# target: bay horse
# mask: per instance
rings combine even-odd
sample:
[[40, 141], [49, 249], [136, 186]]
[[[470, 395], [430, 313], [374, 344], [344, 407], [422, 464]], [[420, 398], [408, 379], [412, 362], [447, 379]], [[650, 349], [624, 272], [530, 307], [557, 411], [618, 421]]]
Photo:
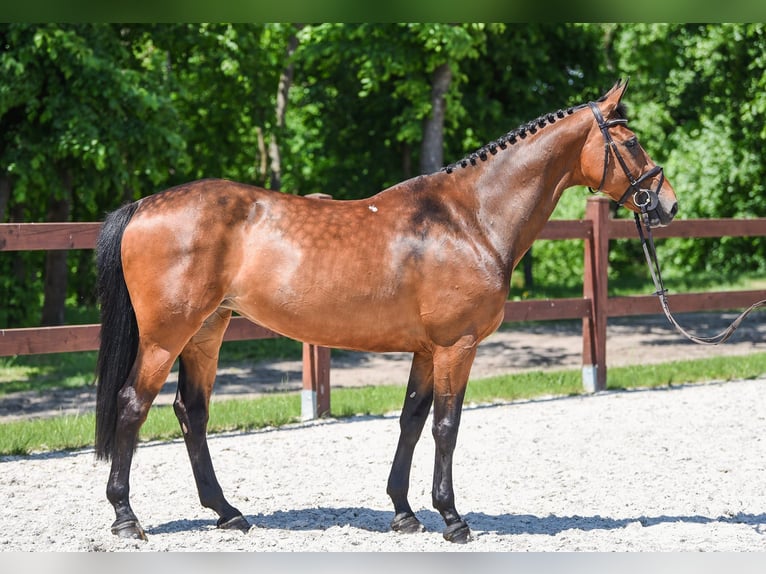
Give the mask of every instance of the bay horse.
[[413, 532], [424, 529], [408, 503], [410, 468], [415, 447], [432, 406], [435, 449], [432, 502], [445, 521], [444, 538], [461, 543], [472, 538], [469, 527], [455, 508], [452, 465], [465, 389], [478, 344], [501, 325], [513, 270], [551, 215], [563, 191], [572, 186], [591, 186], [636, 212], [642, 205], [652, 225], [667, 225], [678, 210], [674, 190], [628, 128], [621, 99], [628, 83], [619, 81], [597, 101], [541, 116], [435, 173], [403, 181], [367, 199], [339, 201], [300, 197], [224, 180], [205, 180], [184, 184], [124, 206], [106, 216], [96, 247], [102, 330], [97, 368], [96, 457], [112, 461], [105, 494], [117, 514], [111, 532], [122, 537], [147, 539], [129, 501], [129, 475], [138, 432], [178, 356], [181, 360], [174, 409], [182, 430], [201, 504], [218, 513], [218, 528], [249, 530], [247, 518], [226, 500], [214, 471], [206, 439], [209, 402], [215, 381], [219, 349], [233, 311], [287, 337], [325, 347], [377, 352], [412, 352], [413, 359], [400, 419], [400, 434], [386, 488], [393, 503], [392, 531]]

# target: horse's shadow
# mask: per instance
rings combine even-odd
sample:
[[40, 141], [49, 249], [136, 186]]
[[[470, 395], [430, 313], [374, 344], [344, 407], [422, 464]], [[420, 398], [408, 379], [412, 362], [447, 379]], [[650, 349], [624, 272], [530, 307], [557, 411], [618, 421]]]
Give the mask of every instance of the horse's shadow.
[[[469, 512], [463, 516], [475, 533], [490, 533], [506, 536], [529, 534], [554, 536], [568, 530], [615, 530], [624, 528], [633, 523], [646, 527], [667, 523], [710, 524], [723, 523], [748, 525], [762, 533], [766, 533], [766, 513], [757, 514], [743, 513], [713, 517], [698, 515], [676, 515], [644, 516], [625, 518], [574, 515], [570, 516], [517, 514], [507, 514], [492, 515], [481, 512]], [[278, 529], [299, 531], [326, 530], [335, 527], [349, 527], [367, 531], [384, 533], [389, 531], [393, 512], [356, 507], [319, 507], [308, 509], [299, 509], [247, 516], [248, 521], [257, 529]], [[214, 528], [215, 520], [194, 519], [169, 521], [146, 530], [151, 534], [205, 530]], [[440, 532], [445, 527], [439, 514], [431, 510], [421, 510], [416, 513], [426, 530]]]
[[708, 524], [728, 523], [733, 524], [744, 524], [756, 528], [759, 532], [766, 531], [766, 514], [739, 513], [732, 515], [713, 517], [698, 515], [668, 515], [615, 518], [597, 515], [591, 516], [559, 516], [552, 514], [543, 517], [526, 514], [513, 514], [491, 515], [483, 513], [467, 513], [464, 517], [473, 530], [504, 535], [541, 534], [553, 536], [568, 530], [616, 530], [624, 528], [633, 523], [639, 523], [643, 528], [667, 523]]

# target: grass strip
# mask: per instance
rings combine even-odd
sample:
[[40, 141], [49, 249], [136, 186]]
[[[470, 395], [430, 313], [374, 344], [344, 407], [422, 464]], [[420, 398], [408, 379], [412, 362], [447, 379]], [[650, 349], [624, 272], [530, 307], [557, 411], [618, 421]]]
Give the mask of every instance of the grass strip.
[[[758, 378], [766, 374], [766, 353], [755, 353], [749, 355], [721, 357], [646, 365], [609, 368], [608, 389], [615, 390], [629, 388], [646, 388], [709, 381], [727, 381]], [[94, 414], [83, 414], [0, 424], [0, 455], [24, 455], [36, 452], [64, 450], [93, 446]], [[502, 402], [546, 396], [562, 396], [582, 394], [580, 369], [557, 371], [538, 371], [507, 375], [471, 381], [466, 394], [466, 404]], [[277, 427], [300, 420], [300, 395], [296, 393], [276, 393], [252, 399], [229, 399], [212, 403], [208, 433], [253, 430], [266, 427]], [[404, 390], [400, 385], [332, 389], [332, 415], [338, 418], [360, 415], [380, 415], [399, 411], [404, 397]], [[173, 439], [181, 436], [179, 426], [171, 407], [154, 407], [141, 430], [140, 441]]]

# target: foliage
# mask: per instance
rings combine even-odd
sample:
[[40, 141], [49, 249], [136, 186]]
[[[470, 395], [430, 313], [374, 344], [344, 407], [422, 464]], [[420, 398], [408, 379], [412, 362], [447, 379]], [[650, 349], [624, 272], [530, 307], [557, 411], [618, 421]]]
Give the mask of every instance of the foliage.
[[43, 219], [47, 195], [63, 194], [63, 179], [65, 170], [77, 190], [74, 217], [100, 217], [100, 206], [113, 204], [115, 195], [128, 199], [138, 197], [125, 191], [141, 189], [146, 181], [159, 183], [181, 158], [184, 144], [175, 129], [179, 118], [166, 90], [161, 55], [152, 49], [150, 38], [132, 47], [124, 41], [130, 31], [116, 26], [92, 25], [34, 25], [8, 24], [1, 29], [4, 47], [1, 64], [4, 81], [0, 85], [0, 116], [3, 128], [2, 163], [4, 170], [13, 180], [13, 203], [24, 205], [20, 217], [32, 220]]
[[226, 177], [243, 182], [263, 184], [267, 174], [260, 172], [258, 159], [258, 128], [267, 132], [272, 128], [273, 99], [282, 65], [281, 55], [291, 27], [279, 25], [211, 24], [154, 25], [142, 32], [163, 56], [175, 109], [180, 120], [178, 128], [191, 160], [186, 170], [174, 172], [166, 183], [175, 184], [207, 177]]
[[439, 64], [450, 64], [453, 77], [447, 97], [446, 133], [455, 133], [461, 128], [460, 121], [467, 116], [462, 106], [462, 90], [469, 78], [463, 69], [482, 54], [488, 37], [503, 32], [503, 25], [465, 24], [460, 25], [438, 24], [322, 24], [304, 27], [299, 34], [300, 45], [296, 57], [297, 74], [302, 85], [293, 91], [288, 123], [299, 128], [303, 133], [293, 130], [294, 139], [291, 148], [293, 167], [288, 185], [302, 193], [323, 191], [341, 199], [365, 197], [416, 174], [423, 122], [430, 112], [431, 75]]
[[[634, 26], [620, 25], [615, 32], [614, 49], [618, 67], [630, 76], [634, 87], [630, 93], [631, 102], [640, 112], [630, 121], [641, 135], [644, 147], [665, 169], [679, 196], [679, 218], [741, 217], [766, 217], [766, 204], [763, 200], [766, 165], [760, 157], [766, 140], [766, 26], [762, 24], [643, 24]], [[761, 238], [725, 238], [706, 240], [694, 239], [672, 242], [664, 253], [669, 270], [679, 275], [695, 270], [725, 275], [766, 270], [766, 242]]]
[[[129, 32], [123, 27], [91, 24], [75, 25], [48, 24], [44, 25], [8, 24], [0, 26], [0, 74], [0, 164], [3, 168], [0, 176], [10, 182], [11, 194], [7, 206], [11, 221], [46, 221], [53, 200], [69, 204], [70, 220], [95, 221], [124, 200], [137, 198], [139, 190], [166, 180], [168, 173], [185, 160], [184, 142], [176, 130], [178, 115], [166, 87], [163, 68], [148, 38], [131, 46], [125, 39]], [[0, 307], [1, 324], [28, 324], [36, 321], [43, 277], [40, 254], [22, 253], [0, 259], [0, 284], [10, 299]], [[87, 271], [74, 274], [92, 283], [92, 274]], [[74, 265], [85, 263], [80, 257]]]

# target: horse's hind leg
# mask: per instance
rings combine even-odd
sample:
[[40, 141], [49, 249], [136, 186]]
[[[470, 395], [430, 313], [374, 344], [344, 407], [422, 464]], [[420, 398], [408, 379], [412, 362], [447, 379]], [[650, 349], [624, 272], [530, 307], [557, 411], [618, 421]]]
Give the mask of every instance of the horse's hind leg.
[[139, 429], [146, 419], [151, 404], [166, 380], [177, 354], [159, 346], [147, 344], [145, 340], [140, 340], [136, 359], [126, 382], [119, 391], [117, 397], [117, 418], [111, 468], [106, 490], [107, 498], [114, 507], [116, 518], [111, 528], [113, 534], [126, 538], [146, 539], [145, 533], [131, 507], [129, 500], [130, 487], [129, 479], [132, 460], [137, 442]]
[[408, 499], [410, 472], [414, 450], [420, 436], [432, 404], [433, 392], [433, 360], [430, 354], [416, 354], [414, 354], [405, 400], [400, 419], [400, 437], [388, 481], [387, 491], [394, 504], [395, 515], [391, 524], [393, 530], [401, 532], [414, 532], [421, 531], [423, 527], [412, 511]]
[[251, 526], [238, 510], [228, 503], [217, 480], [212, 463], [206, 437], [210, 398], [215, 380], [220, 346], [232, 312], [219, 309], [208, 318], [203, 325], [181, 352], [180, 361], [178, 389], [174, 404], [174, 409], [180, 424], [190, 460], [201, 504], [215, 511], [219, 515], [218, 528], [238, 529], [246, 532]]

